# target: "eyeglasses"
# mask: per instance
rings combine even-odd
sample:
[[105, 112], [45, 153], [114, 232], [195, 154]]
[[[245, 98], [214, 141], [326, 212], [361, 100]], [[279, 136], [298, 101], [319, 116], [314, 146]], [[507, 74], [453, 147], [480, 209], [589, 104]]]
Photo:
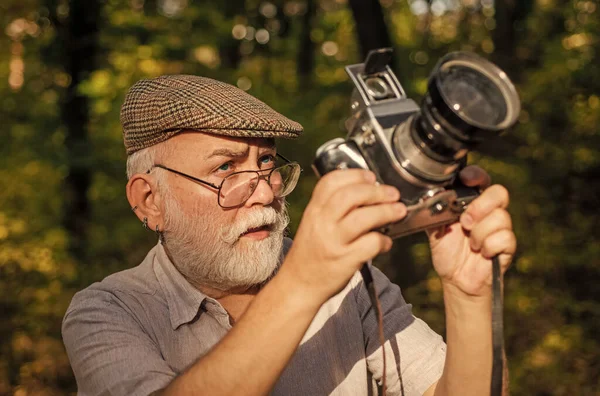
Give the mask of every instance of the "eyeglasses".
[[[296, 186], [302, 169], [298, 163], [290, 161], [279, 154], [276, 155], [287, 163], [277, 167], [261, 170], [251, 170], [235, 172], [225, 177], [219, 185], [214, 184], [170, 168], [160, 164], [153, 165], [153, 168], [160, 168], [213, 188], [217, 190], [218, 200], [219, 206], [226, 209], [242, 206], [253, 194], [261, 180], [265, 180], [271, 188], [275, 198], [281, 198], [290, 194]], [[149, 174], [152, 168], [147, 171]]]

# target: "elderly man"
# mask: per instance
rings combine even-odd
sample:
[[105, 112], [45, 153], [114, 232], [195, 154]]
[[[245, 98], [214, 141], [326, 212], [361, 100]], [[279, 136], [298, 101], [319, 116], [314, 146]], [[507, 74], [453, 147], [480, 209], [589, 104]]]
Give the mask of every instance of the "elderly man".
[[[371, 268], [382, 305], [387, 366], [383, 364], [376, 317], [358, 269], [367, 261], [391, 248], [391, 239], [372, 230], [405, 217], [406, 209], [396, 188], [377, 184], [373, 173], [362, 170], [335, 171], [322, 178], [316, 186], [292, 244], [285, 234], [287, 223], [285, 197], [295, 188], [301, 168], [277, 153], [274, 138], [299, 136], [302, 128], [243, 91], [212, 79], [190, 76], [166, 76], [138, 82], [130, 90], [121, 111], [127, 157], [127, 199], [143, 225], [159, 234], [159, 241], [139, 266], [114, 274], [76, 294], [62, 324], [65, 343], [81, 395], [227, 395], [231, 394], [324, 395], [374, 395], [385, 376], [389, 395], [483, 395], [489, 391], [492, 358], [491, 333], [491, 257], [499, 254], [504, 272], [517, 246], [507, 208], [509, 194], [500, 186], [489, 187], [469, 207], [457, 224], [430, 234], [433, 264], [443, 283], [448, 345], [423, 322], [413, 316], [399, 289], [375, 268]], [[467, 167], [460, 176], [469, 185], [487, 187], [487, 175], [477, 168]]]

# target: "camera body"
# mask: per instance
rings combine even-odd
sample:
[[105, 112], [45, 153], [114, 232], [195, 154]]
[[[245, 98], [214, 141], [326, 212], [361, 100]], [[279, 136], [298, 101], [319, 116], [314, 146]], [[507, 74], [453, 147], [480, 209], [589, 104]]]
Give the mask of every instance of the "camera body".
[[[520, 106], [514, 87], [503, 72], [492, 64], [474, 55], [463, 53], [453, 53], [443, 58], [434, 69], [422, 107], [407, 96], [388, 64], [391, 58], [391, 49], [381, 49], [370, 52], [365, 63], [347, 66], [346, 70], [355, 86], [351, 100], [351, 117], [346, 121], [347, 137], [334, 139], [323, 144], [317, 151], [313, 169], [319, 177], [336, 169], [359, 168], [374, 171], [379, 182], [397, 187], [401, 193], [401, 201], [407, 205], [408, 213], [404, 219], [378, 230], [391, 237], [395, 238], [455, 222], [471, 201], [478, 197], [478, 190], [462, 185], [457, 175], [465, 164], [467, 153], [490, 133], [496, 133], [515, 123]], [[504, 106], [498, 112], [495, 106], [499, 103]]]

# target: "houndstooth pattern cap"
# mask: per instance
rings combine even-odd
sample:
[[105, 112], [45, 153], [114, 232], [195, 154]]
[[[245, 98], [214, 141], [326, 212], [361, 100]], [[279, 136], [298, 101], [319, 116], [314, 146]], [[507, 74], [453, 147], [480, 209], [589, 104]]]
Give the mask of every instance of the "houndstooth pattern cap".
[[227, 136], [244, 137], [273, 137], [296, 138], [304, 131], [301, 125], [283, 116], [259, 100], [234, 86], [210, 78], [188, 75], [167, 75], [151, 79], [140, 80], [131, 87], [121, 108], [121, 121], [125, 146], [128, 155], [166, 140], [184, 130], [190, 130]]

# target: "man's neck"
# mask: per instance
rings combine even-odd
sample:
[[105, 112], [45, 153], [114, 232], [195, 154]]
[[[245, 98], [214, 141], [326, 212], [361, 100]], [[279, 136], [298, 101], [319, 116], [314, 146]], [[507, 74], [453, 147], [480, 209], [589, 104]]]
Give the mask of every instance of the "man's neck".
[[[207, 296], [217, 300], [229, 314], [231, 324], [233, 325], [241, 316], [246, 310], [248, 306], [260, 289], [260, 287], [248, 288], [239, 288], [226, 291], [223, 291], [206, 286], [198, 284], [191, 279], [182, 274], [190, 284]], [[163, 242], [163, 247], [171, 262], [175, 262], [167, 246]]]
[[[193, 286], [207, 296], [217, 300], [223, 307], [229, 315], [232, 326], [241, 316], [246, 310], [253, 299], [260, 289], [262, 287], [258, 286], [249, 288], [237, 288], [225, 291], [216, 289], [203, 285], [198, 284], [192, 280], [186, 277], [187, 281]], [[167, 247], [163, 242], [163, 247], [171, 262], [175, 262]]]
[[229, 314], [231, 324], [233, 325], [242, 315], [246, 310], [260, 289], [256, 287], [248, 289], [237, 289], [226, 291], [222, 291], [203, 286], [199, 288], [202, 293], [218, 301]]

